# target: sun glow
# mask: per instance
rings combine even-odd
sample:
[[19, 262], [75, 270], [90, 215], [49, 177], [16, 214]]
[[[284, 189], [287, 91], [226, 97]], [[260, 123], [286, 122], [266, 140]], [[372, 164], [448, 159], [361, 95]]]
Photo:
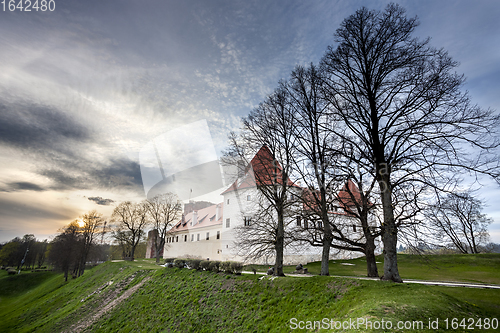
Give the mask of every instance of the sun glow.
[[83, 221], [79, 220], [77, 222], [79, 227], [82, 228], [86, 225], [85, 224]]

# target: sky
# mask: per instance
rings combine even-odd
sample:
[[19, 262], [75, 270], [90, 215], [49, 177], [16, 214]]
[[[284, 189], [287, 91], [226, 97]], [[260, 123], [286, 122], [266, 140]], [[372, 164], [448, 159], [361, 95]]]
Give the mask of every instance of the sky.
[[[42, 12], [0, 11], [0, 243], [30, 233], [40, 239], [49, 238], [60, 228], [87, 211], [95, 209], [109, 218], [116, 204], [126, 200], [141, 201], [159, 177], [176, 177], [166, 169], [171, 165], [182, 166], [177, 174], [187, 181], [193, 173], [202, 174], [214, 166], [213, 162], [226, 146], [228, 133], [239, 128], [240, 120], [262, 101], [297, 64], [318, 63], [329, 45], [334, 45], [333, 34], [343, 20], [362, 6], [383, 10], [389, 1], [316, 0], [306, 1], [201, 1], [55, 0], [55, 10]], [[500, 1], [485, 1], [422, 0], [397, 2], [405, 8], [409, 17], [418, 16], [420, 24], [415, 33], [419, 38], [431, 37], [431, 45], [445, 49], [460, 65], [457, 70], [468, 78], [465, 87], [474, 102], [483, 107], [500, 111]], [[495, 221], [490, 227], [491, 240], [500, 244], [500, 188], [488, 179], [482, 179], [483, 188], [477, 194], [486, 201], [485, 212]], [[219, 201], [217, 186], [225, 184], [223, 179], [207, 180], [209, 193], [195, 193], [197, 198]], [[184, 194], [194, 199], [193, 192]]]

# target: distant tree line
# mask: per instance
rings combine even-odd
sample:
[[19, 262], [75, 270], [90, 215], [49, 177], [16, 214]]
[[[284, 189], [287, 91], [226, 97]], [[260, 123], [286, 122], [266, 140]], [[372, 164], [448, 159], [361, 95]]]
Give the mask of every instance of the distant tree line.
[[33, 234], [26, 234], [21, 238], [17, 237], [4, 244], [0, 245], [0, 265], [7, 267], [14, 267], [18, 270], [25, 268], [32, 269], [43, 267], [47, 260], [47, 257], [49, 244], [47, 240], [38, 241]]

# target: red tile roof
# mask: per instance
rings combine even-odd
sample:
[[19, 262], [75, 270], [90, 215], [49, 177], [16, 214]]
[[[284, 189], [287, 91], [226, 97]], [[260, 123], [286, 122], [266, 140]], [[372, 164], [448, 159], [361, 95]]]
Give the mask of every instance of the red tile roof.
[[[362, 204], [361, 194], [358, 188], [350, 178], [347, 182], [339, 192], [337, 196], [340, 203], [344, 205], [345, 206], [354, 206], [356, 201], [358, 204]], [[354, 196], [354, 201], [353, 199]]]
[[[245, 168], [245, 174], [242, 179], [238, 179], [220, 195], [223, 195], [237, 189], [241, 189], [259, 186], [271, 185], [277, 183], [283, 183], [282, 167], [274, 157], [272, 153], [268, 147], [265, 144], [256, 154], [251, 161]], [[286, 185], [298, 187], [289, 178]]]

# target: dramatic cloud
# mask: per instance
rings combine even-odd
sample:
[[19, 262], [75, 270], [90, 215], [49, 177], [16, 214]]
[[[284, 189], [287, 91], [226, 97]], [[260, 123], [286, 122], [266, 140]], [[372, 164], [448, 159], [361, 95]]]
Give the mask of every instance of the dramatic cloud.
[[103, 206], [109, 205], [115, 202], [114, 200], [109, 199], [105, 199], [101, 197], [89, 197], [88, 200], [93, 201], [97, 204], [100, 205], [105, 205]]
[[[0, 189], [1, 242], [8, 235], [53, 231], [98, 204], [101, 211], [112, 210], [109, 203], [125, 200], [139, 201], [145, 198], [140, 169], [139, 153], [145, 145], [164, 133], [198, 121], [206, 120], [218, 157], [227, 143], [227, 133], [240, 127], [240, 118], [260, 103], [297, 64], [317, 63], [328, 45], [334, 44], [333, 34], [345, 18], [363, 5], [376, 9], [383, 9], [389, 1], [272, 1], [194, 1], [68, 0], [58, 2], [54, 12], [37, 13], [5, 12], [0, 17]], [[500, 27], [498, 17], [500, 6], [497, 1], [483, 1], [473, 6], [466, 0], [449, 2], [425, 0], [416, 2], [402, 0], [410, 16], [419, 15], [421, 25], [415, 33], [421, 37], [431, 36], [433, 46], [446, 48], [452, 57], [463, 64], [457, 69], [469, 78], [467, 86], [474, 101], [485, 107], [500, 109], [498, 90]], [[172, 163], [186, 157], [177, 155], [168, 159]], [[499, 210], [492, 204], [493, 216], [499, 216]], [[206, 199], [216, 202], [220, 198], [216, 195]]]
[[73, 142], [77, 141], [81, 142], [89, 139], [90, 135], [88, 130], [69, 116], [53, 107], [42, 105], [38, 105], [24, 101], [19, 102], [15, 104], [0, 101], [0, 142], [23, 149], [36, 150], [58, 150], [62, 149], [66, 150]]

